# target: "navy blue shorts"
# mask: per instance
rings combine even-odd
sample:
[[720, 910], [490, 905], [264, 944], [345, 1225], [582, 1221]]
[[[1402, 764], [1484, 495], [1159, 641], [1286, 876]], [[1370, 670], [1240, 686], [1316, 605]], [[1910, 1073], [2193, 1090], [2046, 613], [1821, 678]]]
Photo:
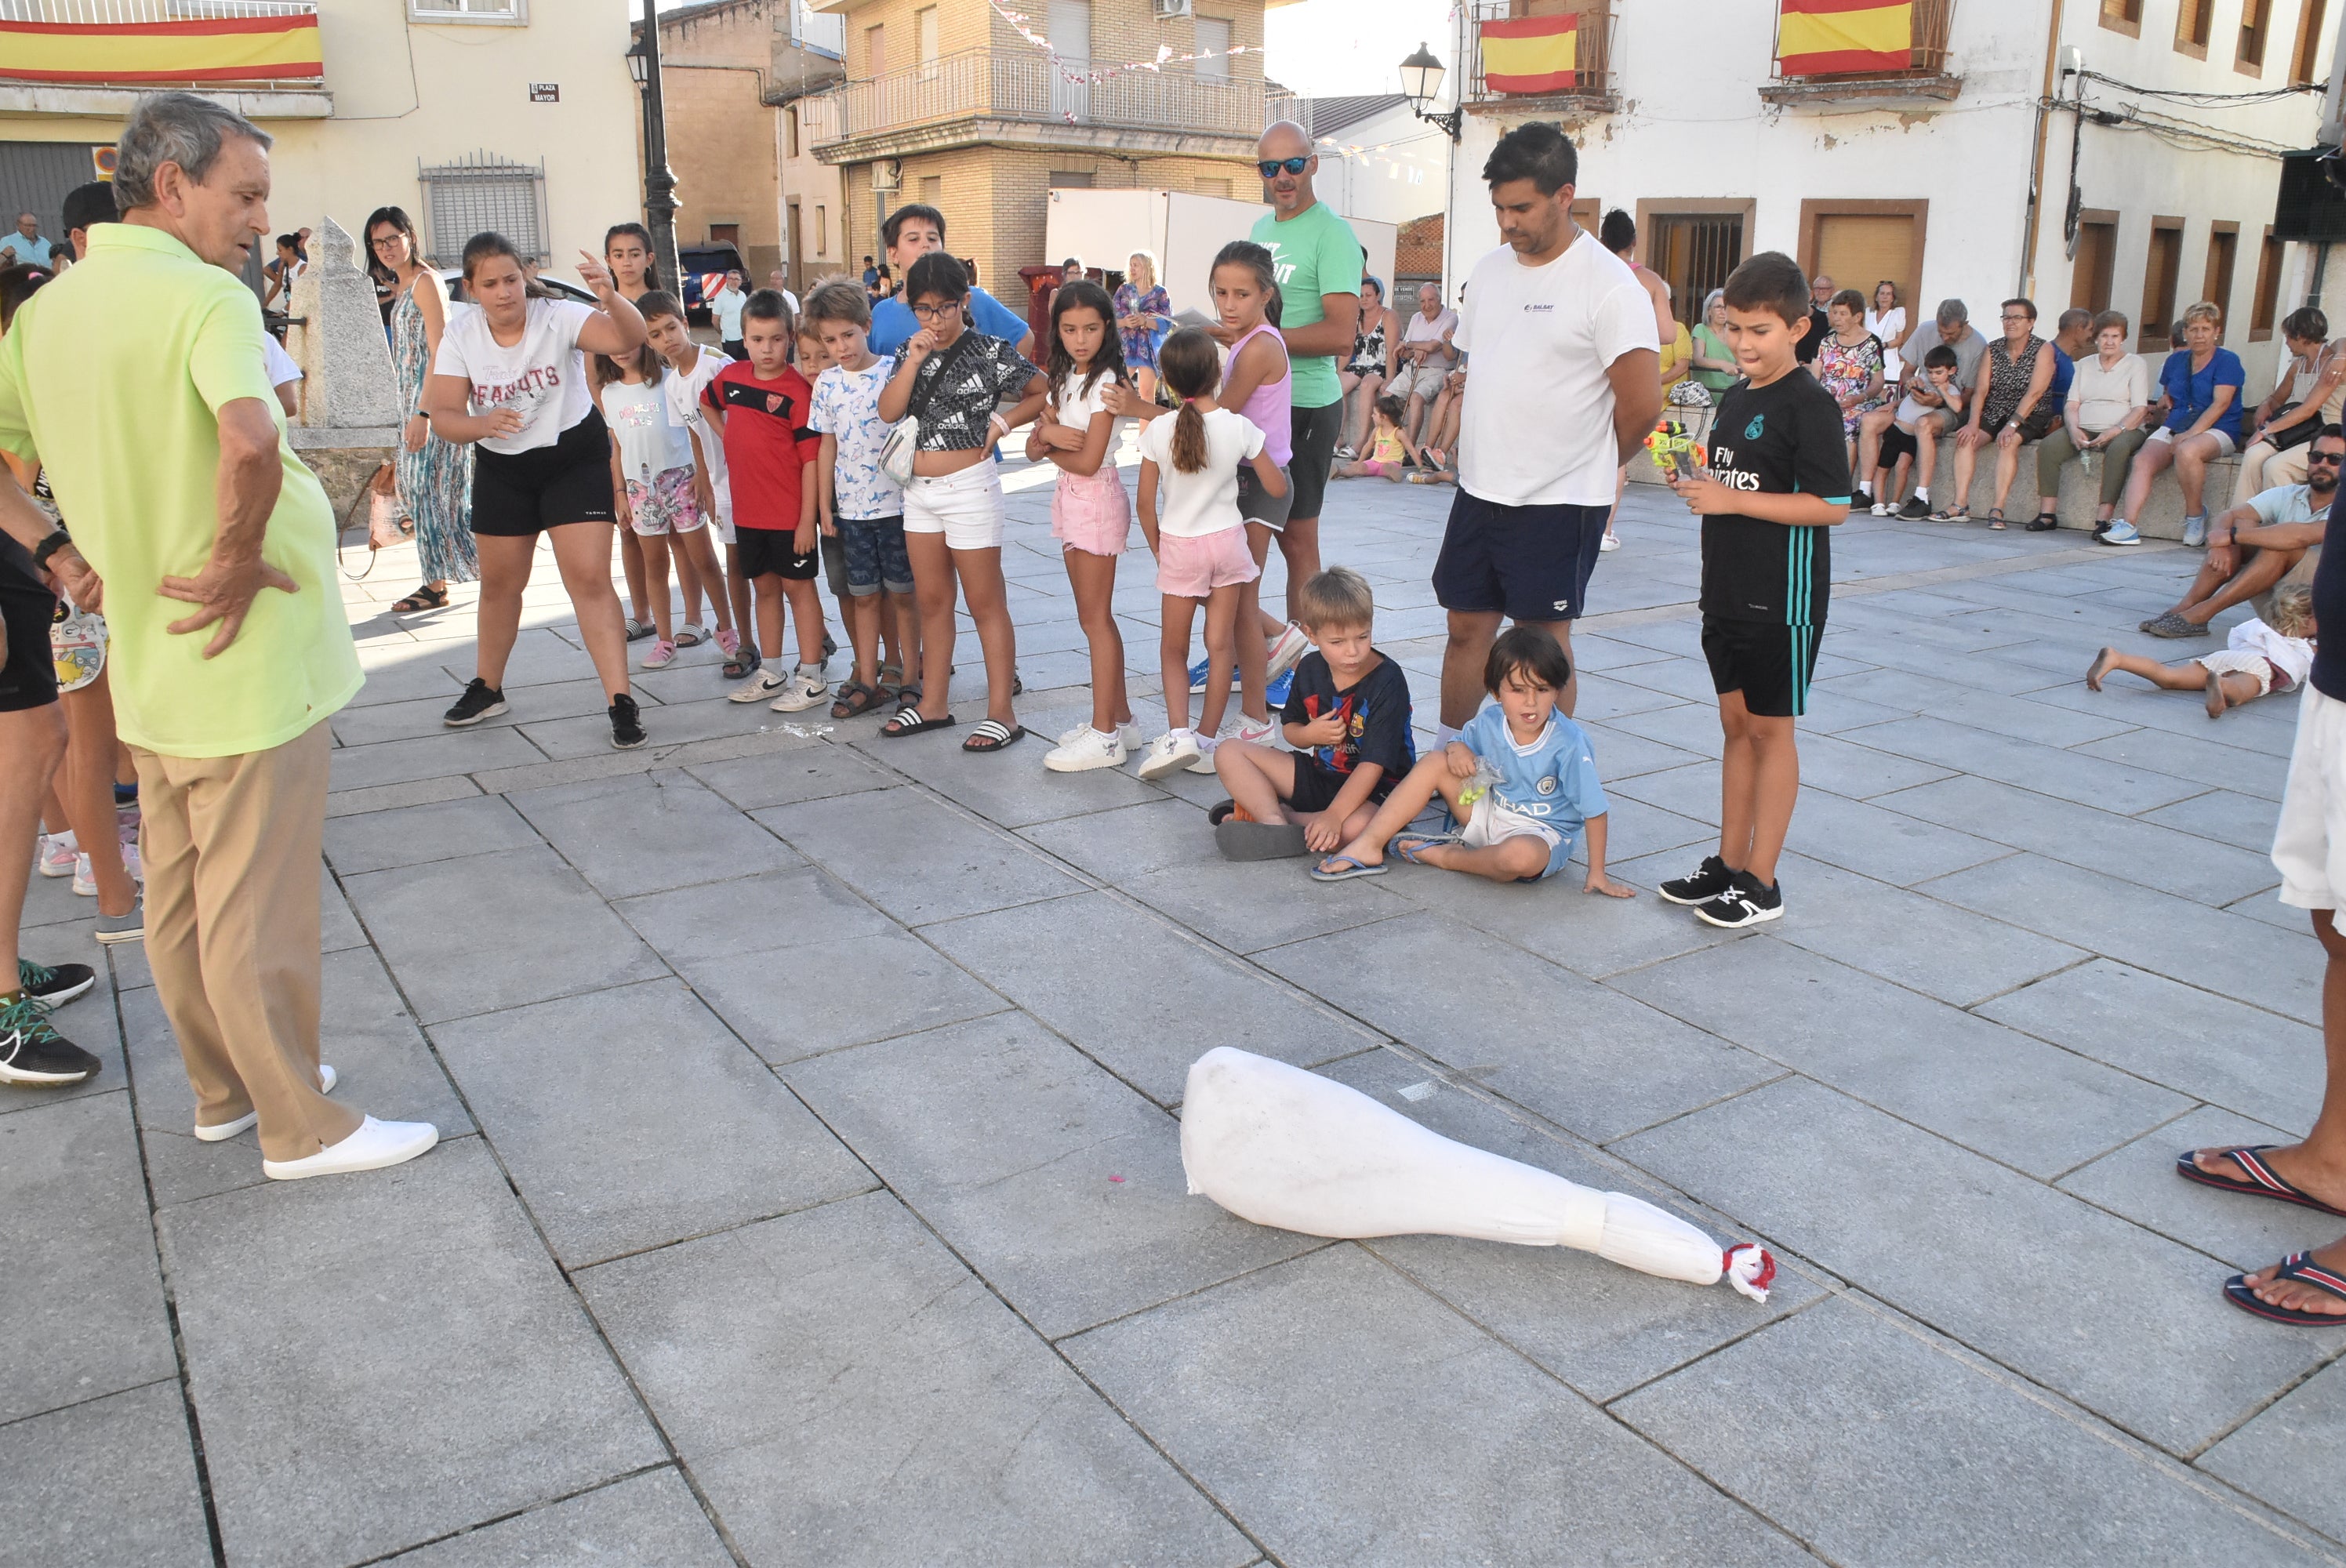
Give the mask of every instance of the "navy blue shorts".
[[913, 586], [901, 514], [876, 519], [836, 518], [835, 524], [845, 564], [846, 593], [852, 596], [871, 596], [882, 593], [912, 594]]
[[1755, 716], [1796, 718], [1803, 716], [1824, 625], [1795, 626], [1703, 616], [1700, 643], [1718, 693], [1740, 692], [1747, 711]]
[[1484, 500], [1460, 488], [1455, 495], [1432, 581], [1439, 604], [1447, 610], [1469, 613], [1499, 613], [1516, 622], [1548, 623], [1576, 619], [1586, 611], [1586, 590], [1597, 561], [1611, 507], [1562, 504], [1512, 506]]

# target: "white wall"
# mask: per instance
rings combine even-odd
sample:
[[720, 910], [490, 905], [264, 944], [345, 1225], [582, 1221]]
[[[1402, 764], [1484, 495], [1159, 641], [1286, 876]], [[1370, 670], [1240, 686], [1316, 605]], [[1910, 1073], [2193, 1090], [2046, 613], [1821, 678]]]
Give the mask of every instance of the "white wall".
[[1349, 218], [1369, 219], [1397, 225], [1444, 210], [1449, 143], [1444, 133], [1417, 118], [1405, 104], [1315, 138], [1321, 165], [1314, 178], [1314, 194], [1336, 211]]
[[[1995, 303], [2021, 286], [2029, 180], [2051, 14], [2008, 0], [1956, 0], [1948, 68], [1964, 77], [1959, 96], [1942, 108], [1901, 112], [1772, 107], [1757, 91], [1770, 77], [1774, 7], [1744, 0], [1679, 0], [1666, 12], [1625, 5], [1615, 35], [1623, 111], [1570, 128], [1581, 148], [1579, 194], [1634, 211], [1637, 199], [1751, 199], [1750, 249], [1798, 253], [1802, 199], [1929, 200], [1920, 303], [1926, 310], [1945, 297], [1964, 299], [1975, 321], [1993, 322]], [[2247, 341], [2259, 241], [2272, 211], [2280, 165], [2268, 158], [2174, 149], [2147, 134], [2086, 127], [2080, 168], [2086, 205], [2122, 213], [2112, 303], [2138, 316], [2151, 215], [2186, 216], [2179, 305], [2197, 299], [2211, 219], [2240, 223], [2228, 342], [2249, 363], [2252, 385], [2270, 378], [2275, 345]], [[2063, 0], [2062, 41], [2080, 46], [2086, 67], [2139, 85], [2229, 94], [2281, 86], [2289, 72], [2299, 0], [2274, 0], [2274, 36], [2260, 80], [2232, 68], [2241, 0], [2218, 0], [2206, 63], [2174, 51], [2174, 5], [2150, 4], [2139, 42], [2098, 26], [2099, 0]], [[1480, 168], [1503, 128], [1539, 114], [1470, 114], [1454, 156], [1447, 260], [1452, 285], [1498, 241]], [[2033, 288], [2042, 311], [2066, 307], [2072, 274], [2061, 237], [2072, 120], [2048, 115], [2046, 169]], [[2164, 112], [2292, 147], [2310, 145], [2319, 100], [2305, 95], [2274, 106], [2210, 110], [2168, 105]], [[2088, 101], [2114, 108], [2141, 97], [2093, 84]], [[1444, 62], [1454, 65], [1472, 43], [1461, 34]]]
[[[1090, 264], [1120, 270], [1135, 249], [1147, 249], [1158, 258], [1162, 281], [1176, 311], [1193, 308], [1210, 317], [1214, 309], [1209, 280], [1211, 259], [1227, 241], [1249, 238], [1255, 223], [1270, 209], [1267, 204], [1155, 188], [1109, 189], [1053, 188], [1048, 194], [1045, 254], [1056, 258], [1075, 254]], [[1366, 255], [1366, 271], [1381, 278], [1391, 278], [1397, 235], [1395, 225], [1372, 219], [1348, 219]]]

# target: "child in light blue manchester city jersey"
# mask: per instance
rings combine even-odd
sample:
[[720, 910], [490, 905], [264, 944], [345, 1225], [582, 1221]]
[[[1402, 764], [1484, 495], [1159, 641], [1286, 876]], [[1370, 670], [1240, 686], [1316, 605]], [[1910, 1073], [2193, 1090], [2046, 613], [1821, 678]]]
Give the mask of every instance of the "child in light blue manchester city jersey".
[[[1356, 839], [1313, 868], [1315, 880], [1334, 881], [1382, 873], [1385, 845], [1406, 860], [1504, 881], [1538, 881], [1561, 872], [1586, 837], [1589, 871], [1583, 891], [1631, 898], [1635, 891], [1606, 875], [1607, 806], [1586, 732], [1555, 706], [1572, 672], [1567, 656], [1553, 636], [1542, 627], [1517, 626], [1498, 637], [1485, 665], [1485, 687], [1496, 700], [1482, 708], [1448, 746], [1419, 761]], [[1402, 831], [1439, 795], [1464, 827], [1454, 835]]]

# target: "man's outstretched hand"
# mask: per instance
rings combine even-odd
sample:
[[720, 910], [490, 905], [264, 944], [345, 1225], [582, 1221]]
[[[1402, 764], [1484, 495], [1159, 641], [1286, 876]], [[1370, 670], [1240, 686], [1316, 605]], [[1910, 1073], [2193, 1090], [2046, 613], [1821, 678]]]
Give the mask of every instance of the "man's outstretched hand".
[[197, 612], [169, 624], [167, 628], [173, 635], [187, 635], [218, 624], [219, 628], [202, 652], [208, 660], [226, 650], [235, 640], [254, 599], [264, 586], [289, 593], [299, 592], [298, 584], [285, 573], [258, 559], [241, 565], [214, 559], [196, 577], [162, 577], [157, 594], [198, 606]]

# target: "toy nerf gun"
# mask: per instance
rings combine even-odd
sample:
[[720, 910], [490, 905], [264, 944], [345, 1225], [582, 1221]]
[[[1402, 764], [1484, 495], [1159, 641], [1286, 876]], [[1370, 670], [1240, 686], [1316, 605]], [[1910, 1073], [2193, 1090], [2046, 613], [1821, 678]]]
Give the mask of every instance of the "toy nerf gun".
[[1691, 480], [1707, 462], [1707, 455], [1693, 438], [1674, 423], [1666, 420], [1645, 438], [1644, 445], [1656, 465], [1667, 477], [1676, 480]]

